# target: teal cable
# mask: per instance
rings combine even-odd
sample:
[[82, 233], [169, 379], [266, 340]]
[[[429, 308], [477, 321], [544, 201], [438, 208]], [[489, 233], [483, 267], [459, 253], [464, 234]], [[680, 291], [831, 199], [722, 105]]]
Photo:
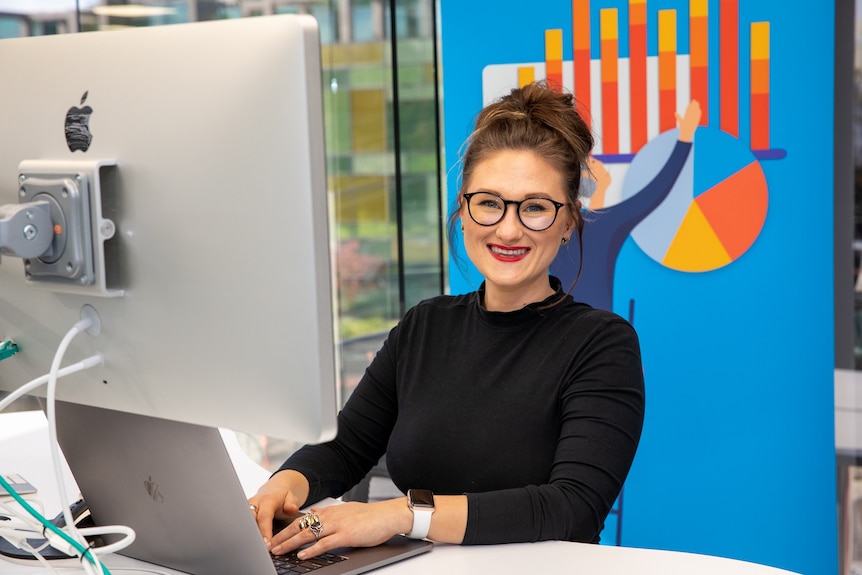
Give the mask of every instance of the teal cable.
[[[83, 558], [89, 555], [90, 550], [81, 544], [55, 525], [46, 519], [19, 495], [4, 478], [0, 474], [0, 484], [16, 501], [20, 505], [31, 515], [39, 521], [43, 526], [56, 534], [73, 547]], [[109, 570], [103, 564], [101, 565], [104, 575], [111, 575]], [[95, 564], [92, 558], [88, 559]]]

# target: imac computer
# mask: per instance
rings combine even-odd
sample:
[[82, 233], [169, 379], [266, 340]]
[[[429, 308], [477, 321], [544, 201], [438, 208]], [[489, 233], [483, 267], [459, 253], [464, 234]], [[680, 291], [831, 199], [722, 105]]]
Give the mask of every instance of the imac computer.
[[[105, 545], [91, 551], [68, 506], [63, 513], [66, 529], [44, 523], [29, 532], [44, 535], [58, 554], [78, 555], [77, 565], [96, 571], [100, 553], [116, 560], [114, 553], [196, 575], [277, 574], [217, 427], [314, 444], [335, 437], [338, 379], [326, 184], [319, 32], [311, 16], [283, 15], [148, 28], [0, 41], [2, 136], [0, 140], [0, 340], [0, 389], [15, 393], [47, 378], [46, 405], [55, 471], [61, 468], [60, 446]], [[327, 573], [357, 573], [431, 550], [431, 543], [397, 536], [385, 544], [338, 554]], [[56, 375], [83, 361], [94, 365], [57, 380]], [[57, 482], [62, 504], [74, 502]], [[3, 558], [19, 552], [0, 544]]]
[[0, 341], [13, 341], [18, 353], [0, 361], [0, 390], [10, 391], [48, 372], [60, 340], [81, 317], [95, 317], [98, 326], [76, 337], [65, 352], [67, 363], [100, 353], [104, 364], [61, 379], [56, 389], [59, 401], [282, 438], [298, 442], [322, 442], [334, 436], [338, 393], [323, 131], [319, 32], [310, 16], [286, 15], [124, 30], [0, 40], [2, 135], [0, 139]]

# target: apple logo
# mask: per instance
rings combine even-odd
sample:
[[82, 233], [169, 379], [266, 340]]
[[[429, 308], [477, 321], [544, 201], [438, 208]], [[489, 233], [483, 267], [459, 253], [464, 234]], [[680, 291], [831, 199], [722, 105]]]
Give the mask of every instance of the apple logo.
[[162, 495], [159, 490], [158, 484], [153, 480], [151, 476], [148, 476], [148, 479], [144, 481], [144, 485], [145, 489], [148, 494], [155, 502], [159, 503], [163, 503], [164, 499]]
[[71, 152], [78, 150], [86, 153], [92, 140], [92, 135], [89, 129], [89, 120], [93, 110], [89, 105], [84, 106], [89, 91], [85, 91], [80, 102], [81, 108], [74, 106], [67, 111], [65, 119], [65, 135], [67, 146]]

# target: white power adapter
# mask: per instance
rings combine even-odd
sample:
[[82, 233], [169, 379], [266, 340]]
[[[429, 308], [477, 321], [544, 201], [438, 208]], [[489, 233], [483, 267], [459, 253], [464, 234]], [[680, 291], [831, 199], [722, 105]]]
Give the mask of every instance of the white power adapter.
[[52, 547], [72, 557], [77, 556], [77, 552], [74, 547], [61, 536], [53, 531], [54, 530], [46, 529], [45, 536]]

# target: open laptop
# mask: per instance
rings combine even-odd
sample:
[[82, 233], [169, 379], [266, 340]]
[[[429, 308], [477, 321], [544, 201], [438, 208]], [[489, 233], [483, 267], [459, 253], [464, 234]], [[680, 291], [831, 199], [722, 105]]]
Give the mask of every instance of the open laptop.
[[[136, 531], [136, 541], [119, 553], [133, 558], [196, 575], [277, 575], [272, 559], [265, 547], [233, 465], [218, 429], [71, 403], [56, 402], [58, 441], [96, 525], [128, 525]], [[434, 544], [396, 536], [385, 544], [369, 548], [342, 548], [331, 552], [338, 560], [313, 572], [320, 575], [354, 575], [429, 551]]]

